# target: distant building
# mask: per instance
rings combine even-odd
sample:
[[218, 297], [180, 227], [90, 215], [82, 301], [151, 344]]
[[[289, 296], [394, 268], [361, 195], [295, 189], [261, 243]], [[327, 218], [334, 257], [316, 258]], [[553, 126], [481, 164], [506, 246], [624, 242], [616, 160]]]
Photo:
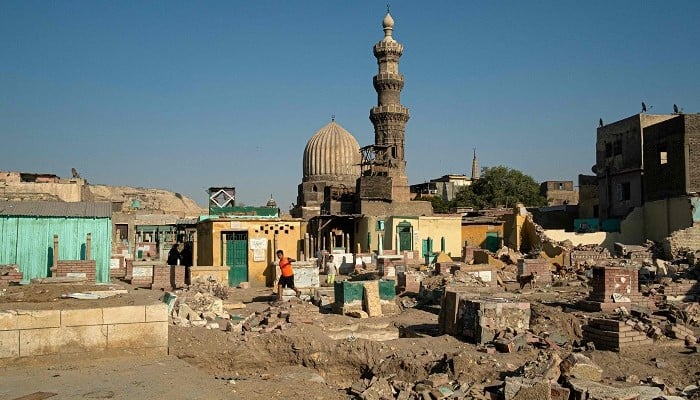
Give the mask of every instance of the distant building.
[[652, 115], [641, 113], [597, 128], [596, 153], [596, 174], [598, 179], [599, 209], [601, 219], [617, 218], [622, 219], [636, 207], [640, 206], [644, 203], [643, 191], [643, 181], [644, 161], [642, 156], [644, 131], [650, 126], [673, 118], [678, 115]]
[[687, 195], [697, 195], [700, 191], [700, 114], [682, 114], [647, 127], [644, 132], [643, 154], [644, 170], [644, 201], [652, 201]]
[[457, 174], [451, 174], [449, 175], [445, 175], [439, 178], [432, 179], [428, 182], [412, 185], [410, 187], [412, 197], [440, 196], [445, 202], [450, 201], [455, 198], [456, 193], [463, 187], [471, 185], [472, 180], [465, 175]]
[[579, 218], [586, 219], [595, 218], [599, 218], [598, 186], [597, 177], [593, 175], [585, 175], [581, 174], [578, 176], [579, 194], [579, 199], [578, 203], [579, 209]]
[[540, 194], [547, 199], [547, 206], [570, 205], [574, 205], [578, 204], [578, 191], [575, 190], [573, 181], [546, 181], [541, 183], [540, 190]]
[[476, 150], [474, 149], [472, 164], [472, 173], [470, 178], [463, 174], [449, 174], [423, 183], [410, 185], [411, 198], [431, 196], [440, 196], [446, 202], [453, 200], [460, 189], [466, 186], [470, 186], [474, 181], [478, 180], [480, 175], [478, 167], [478, 162], [476, 156]]

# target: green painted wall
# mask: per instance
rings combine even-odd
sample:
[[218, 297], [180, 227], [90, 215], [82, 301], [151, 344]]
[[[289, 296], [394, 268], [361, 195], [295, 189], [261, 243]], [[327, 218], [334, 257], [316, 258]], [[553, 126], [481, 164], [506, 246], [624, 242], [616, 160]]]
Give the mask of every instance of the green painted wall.
[[59, 234], [59, 260], [84, 260], [86, 251], [85, 244], [87, 233], [91, 233], [92, 241], [91, 258], [96, 261], [96, 281], [102, 283], [109, 283], [109, 264], [111, 253], [112, 224], [110, 218], [40, 217], [0, 216], [0, 264], [18, 264], [24, 276], [25, 281], [35, 278], [41, 278], [50, 276], [50, 269], [52, 265], [54, 248], [53, 238], [54, 234]]

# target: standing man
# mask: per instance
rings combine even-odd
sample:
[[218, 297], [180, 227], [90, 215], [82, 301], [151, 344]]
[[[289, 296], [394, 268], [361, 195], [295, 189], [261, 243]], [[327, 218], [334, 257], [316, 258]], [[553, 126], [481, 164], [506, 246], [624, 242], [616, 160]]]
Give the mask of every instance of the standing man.
[[283, 289], [286, 287], [293, 289], [297, 297], [301, 296], [299, 290], [295, 287], [294, 280], [294, 275], [293, 273], [292, 262], [296, 260], [284, 256], [283, 250], [277, 250], [276, 255], [279, 261], [279, 265], [281, 273], [281, 277], [279, 279], [277, 287], [278, 291], [278, 300], [282, 302], [283, 296]]

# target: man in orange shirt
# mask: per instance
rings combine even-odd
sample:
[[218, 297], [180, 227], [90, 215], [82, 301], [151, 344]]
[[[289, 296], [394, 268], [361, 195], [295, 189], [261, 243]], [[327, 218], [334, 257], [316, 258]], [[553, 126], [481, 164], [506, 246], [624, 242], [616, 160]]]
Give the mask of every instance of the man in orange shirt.
[[292, 263], [296, 260], [284, 256], [283, 250], [277, 250], [276, 255], [279, 261], [279, 265], [281, 273], [278, 283], [278, 300], [282, 302], [283, 296], [283, 289], [286, 287], [293, 289], [297, 297], [301, 296], [299, 290], [295, 287], [294, 280], [294, 276], [293, 272]]

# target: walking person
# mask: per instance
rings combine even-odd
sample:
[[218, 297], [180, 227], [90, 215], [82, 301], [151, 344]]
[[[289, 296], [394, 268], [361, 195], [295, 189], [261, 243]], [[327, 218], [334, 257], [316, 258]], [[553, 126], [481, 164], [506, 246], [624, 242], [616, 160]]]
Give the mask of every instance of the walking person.
[[338, 268], [335, 264], [334, 261], [334, 257], [333, 255], [329, 255], [328, 262], [327, 260], [326, 267], [327, 278], [326, 280], [327, 284], [332, 285], [334, 284], [335, 278], [335, 277], [338, 273]]
[[281, 301], [283, 300], [283, 291], [285, 287], [287, 287], [294, 290], [297, 297], [301, 296], [299, 290], [295, 287], [294, 280], [294, 275], [293, 271], [292, 264], [295, 260], [291, 258], [284, 256], [283, 250], [277, 250], [276, 255], [279, 261], [279, 265], [281, 273], [277, 286], [278, 300]]

